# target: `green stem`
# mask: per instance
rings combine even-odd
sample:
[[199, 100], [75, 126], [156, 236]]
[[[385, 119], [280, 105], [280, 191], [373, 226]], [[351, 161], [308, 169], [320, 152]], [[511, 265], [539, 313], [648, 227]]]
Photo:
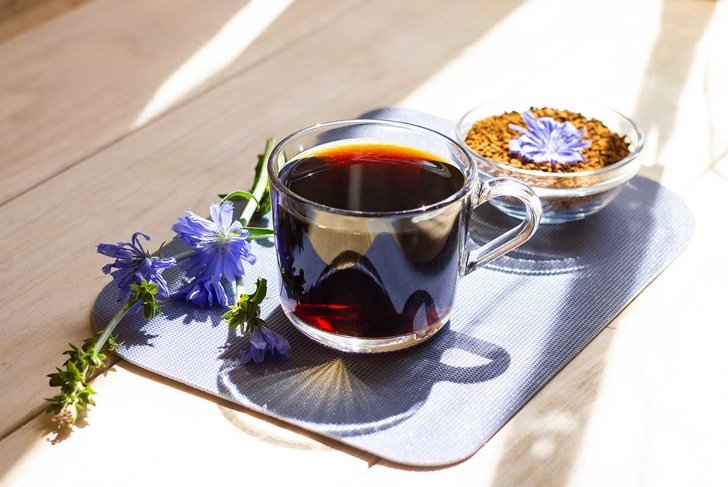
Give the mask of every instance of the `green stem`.
[[255, 199], [249, 199], [241, 215], [240, 219], [244, 226], [247, 225], [257, 209], [258, 203], [256, 203], [262, 199], [268, 184], [267, 162], [275, 145], [275, 139], [269, 138], [266, 142], [262, 165], [260, 171], [259, 177], [253, 189], [252, 193]]
[[191, 257], [195, 254], [195, 250], [193, 249], [189, 249], [172, 256], [177, 262], [180, 262], [187, 259]]
[[93, 350], [95, 354], [99, 353], [115, 328], [128, 312], [130, 310], [134, 303], [128, 301], [110, 320], [99, 337], [94, 344]]
[[237, 277], [235, 280], [234, 292], [236, 301], [240, 298], [241, 295], [245, 293], [244, 284], [244, 280], [242, 276], [241, 277]]
[[[94, 344], [94, 352], [99, 353], [113, 332], [115, 328], [128, 312], [135, 303], [130, 301], [124, 304], [110, 320], [99, 337]], [[177, 262], [185, 260], [193, 256], [195, 253], [195, 249], [190, 249], [181, 252], [173, 256]]]

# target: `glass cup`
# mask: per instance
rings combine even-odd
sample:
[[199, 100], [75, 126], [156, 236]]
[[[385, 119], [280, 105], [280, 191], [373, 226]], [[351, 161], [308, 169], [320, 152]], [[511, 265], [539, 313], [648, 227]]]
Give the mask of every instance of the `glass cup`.
[[[380, 352], [410, 347], [434, 335], [452, 316], [457, 282], [460, 278], [526, 242], [537, 229], [541, 215], [540, 200], [529, 186], [512, 178], [497, 178], [481, 181], [476, 167], [468, 152], [452, 139], [430, 129], [406, 123], [377, 120], [351, 120], [325, 123], [300, 130], [282, 140], [271, 153], [267, 167], [270, 179], [276, 251], [280, 270], [280, 300], [283, 311], [301, 332], [318, 342], [338, 350], [353, 352]], [[463, 185], [441, 200], [415, 207], [393, 211], [363, 211], [331, 207], [316, 201], [316, 196], [303, 197], [290, 189], [285, 180], [287, 166], [332, 150], [356, 152], [369, 143], [398, 147], [428, 155], [428, 159], [448, 164], [463, 175]], [[513, 197], [523, 203], [525, 219], [516, 227], [483, 245], [478, 245], [470, 237], [468, 228], [473, 209], [491, 199], [500, 197]], [[330, 191], [361, 192], [353, 183], [351, 187], [331, 187]], [[401, 187], [402, 192], [424, 191], [426, 187]]]

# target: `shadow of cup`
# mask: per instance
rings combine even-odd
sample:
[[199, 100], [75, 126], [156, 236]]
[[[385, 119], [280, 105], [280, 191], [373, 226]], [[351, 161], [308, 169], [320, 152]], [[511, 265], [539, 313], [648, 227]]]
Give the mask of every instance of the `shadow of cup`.
[[[306, 339], [296, 339], [297, 332], [288, 326], [282, 326], [278, 331], [291, 341], [294, 360], [282, 363], [267, 363], [244, 367], [235, 359], [237, 353], [231, 350], [220, 371], [218, 385], [221, 392], [263, 409], [270, 414], [286, 417], [303, 424], [313, 424], [320, 430], [341, 436], [358, 436], [391, 427], [414, 415], [427, 400], [435, 383], [471, 384], [485, 382], [502, 374], [510, 364], [510, 355], [499, 346], [450, 330], [414, 348], [383, 354], [345, 354], [324, 347]], [[469, 353], [470, 360], [449, 360], [447, 365], [442, 360], [446, 352], [455, 348]], [[267, 320], [271, 323], [282, 323], [287, 319], [279, 306]]]
[[[485, 268], [514, 274], [533, 275], [546, 275], [576, 273], [582, 273], [593, 267], [598, 267], [601, 262], [611, 255], [603, 249], [619, 247], [619, 240], [633, 234], [637, 221], [624, 221], [622, 228], [601, 224], [607, 216], [598, 213], [584, 220], [556, 225], [542, 225], [531, 240], [516, 249], [488, 264]], [[471, 226], [473, 239], [476, 243], [481, 244], [496, 237], [514, 225], [515, 219], [506, 215], [491, 205], [483, 205], [474, 212]], [[600, 213], [611, 211], [608, 207]]]

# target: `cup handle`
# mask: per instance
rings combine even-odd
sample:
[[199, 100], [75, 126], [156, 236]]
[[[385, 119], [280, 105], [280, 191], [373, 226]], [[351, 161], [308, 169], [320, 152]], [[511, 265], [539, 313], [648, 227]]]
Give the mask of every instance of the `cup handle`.
[[[503, 177], [481, 181], [478, 191], [474, 198], [473, 208], [477, 207], [491, 199], [505, 196], [515, 198], [524, 204], [526, 212], [526, 218], [517, 226], [487, 243], [481, 246], [466, 245], [463, 273], [465, 275], [516, 248], [529, 240], [537, 229], [541, 218], [542, 210], [540, 200], [531, 187], [516, 179]], [[472, 241], [469, 237], [471, 231], [468, 229], [467, 243], [472, 245]]]

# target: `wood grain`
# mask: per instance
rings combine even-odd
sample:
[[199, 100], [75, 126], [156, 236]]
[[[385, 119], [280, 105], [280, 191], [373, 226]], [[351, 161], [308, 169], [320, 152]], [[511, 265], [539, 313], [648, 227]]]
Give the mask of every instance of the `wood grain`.
[[[98, 0], [89, 3], [24, 35], [0, 44], [0, 155], [0, 204], [41, 183], [128, 134], [162, 113], [191, 99], [230, 76], [242, 71], [337, 17], [356, 1], [332, 2], [316, 0], [291, 4], [288, 0], [227, 0], [212, 2], [196, 0], [169, 0], [150, 2], [143, 0]], [[247, 32], [265, 25], [271, 22], [257, 38], [247, 39]]]
[[43, 24], [53, 18], [59, 16], [89, 0], [4, 0], [0, 2], [0, 42], [5, 41], [11, 37]]

